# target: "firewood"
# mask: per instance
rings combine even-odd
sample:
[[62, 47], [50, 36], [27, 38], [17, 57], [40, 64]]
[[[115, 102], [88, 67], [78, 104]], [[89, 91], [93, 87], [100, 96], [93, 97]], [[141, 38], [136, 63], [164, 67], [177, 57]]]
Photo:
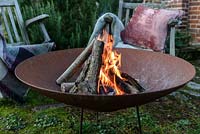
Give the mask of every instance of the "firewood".
[[135, 94], [139, 92], [137, 88], [136, 89], [135, 85], [131, 85], [125, 81], [121, 79], [117, 76], [115, 76], [116, 78], [116, 82], [118, 87], [124, 92], [128, 94]]
[[65, 81], [69, 80], [72, 76], [85, 61], [89, 56], [90, 55], [92, 51], [92, 47], [96, 39], [94, 38], [91, 42], [83, 51], [75, 60], [66, 70], [56, 81], [57, 84], [60, 84]]
[[77, 79], [74, 86], [71, 88], [69, 92], [72, 93], [91, 94], [95, 94], [98, 92], [96, 91], [98, 84], [98, 77], [99, 75], [102, 62], [102, 56], [101, 56], [103, 52], [104, 47], [104, 43], [100, 41], [96, 40], [94, 43], [92, 51], [92, 53], [88, 59], [85, 63], [81, 72], [81, 73]]
[[[145, 89], [133, 78], [127, 74], [126, 73], [122, 73], [121, 75], [123, 79], [120, 78], [111, 71], [110, 74], [110, 76], [115, 75], [115, 79], [118, 87], [124, 92], [128, 94], [134, 94], [145, 91]], [[112, 80], [114, 78], [113, 76]]]
[[140, 92], [144, 92], [145, 90], [145, 88], [144, 88], [139, 84], [137, 80], [136, 80], [126, 73], [122, 73], [121, 76], [127, 80], [124, 81], [136, 89]]
[[75, 82], [65, 82], [61, 84], [61, 91], [64, 92], [69, 92], [69, 88], [70, 89], [74, 86]]

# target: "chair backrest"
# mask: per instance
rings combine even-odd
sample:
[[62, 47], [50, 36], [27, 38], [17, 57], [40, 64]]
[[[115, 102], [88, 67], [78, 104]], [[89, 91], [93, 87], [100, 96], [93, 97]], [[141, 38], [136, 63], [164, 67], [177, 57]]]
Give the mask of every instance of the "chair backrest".
[[[146, 3], [145, 0], [143, 0], [144, 2], [142, 3], [138, 3], [124, 2], [124, 0], [119, 0], [119, 5], [118, 16], [121, 21], [122, 21], [125, 26], [127, 25], [134, 12], [136, 7], [139, 5], [144, 5], [155, 9], [159, 9], [163, 8], [161, 9], [167, 8], [165, 3], [166, 2], [161, 0], [161, 2], [159, 3], [154, 3], [154, 0], [150, 3], [151, 2]], [[169, 32], [168, 35], [168, 36], [170, 40], [169, 50], [169, 54], [175, 56], [175, 27], [171, 27]]]
[[135, 8], [139, 5], [143, 5], [153, 8], [157, 9], [164, 8], [165, 8], [165, 4], [163, 2], [159, 3], [138, 3], [124, 2], [124, 0], [119, 0], [119, 4], [118, 15], [119, 19], [123, 22], [124, 25], [128, 25], [127, 24], [132, 16], [132, 15], [134, 12]]
[[17, 0], [0, 0], [0, 15], [2, 22], [0, 25], [0, 32], [5, 36], [6, 40], [7, 43], [12, 44], [17, 44], [21, 43], [30, 44], [29, 41], [28, 35], [26, 30], [25, 26], [20, 9]]

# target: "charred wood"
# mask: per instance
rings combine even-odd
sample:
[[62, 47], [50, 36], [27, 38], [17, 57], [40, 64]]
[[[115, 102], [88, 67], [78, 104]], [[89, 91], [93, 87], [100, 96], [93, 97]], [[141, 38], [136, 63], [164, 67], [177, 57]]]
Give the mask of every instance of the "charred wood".
[[76, 81], [74, 86], [71, 88], [69, 92], [72, 93], [90, 94], [97, 94], [97, 89], [96, 91], [98, 84], [98, 77], [99, 75], [102, 62], [102, 56], [101, 56], [103, 52], [104, 47], [104, 43], [100, 41], [96, 40], [94, 43], [92, 51], [92, 53], [88, 59], [85, 63], [79, 76]]

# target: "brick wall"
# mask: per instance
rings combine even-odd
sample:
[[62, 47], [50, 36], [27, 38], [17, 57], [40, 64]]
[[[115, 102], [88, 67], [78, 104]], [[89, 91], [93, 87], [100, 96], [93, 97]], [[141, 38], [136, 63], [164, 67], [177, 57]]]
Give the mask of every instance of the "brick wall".
[[184, 29], [188, 29], [191, 34], [193, 38], [193, 40], [192, 44], [200, 44], [200, 0], [145, 0], [151, 2], [165, 1], [167, 3], [167, 7], [170, 8], [175, 9], [179, 9], [185, 11], [185, 16], [184, 14], [182, 21], [182, 25], [178, 28]]
[[168, 8], [177, 9], [182, 10], [186, 13], [185, 14], [182, 18], [182, 24], [179, 28], [185, 29], [186, 27], [187, 29], [189, 18], [188, 14], [189, 10], [189, 1], [187, 0], [167, 0], [168, 2]]
[[190, 32], [192, 35], [193, 38], [194, 36], [194, 43], [200, 43], [200, 0], [189, 0], [189, 28]]
[[184, 16], [182, 21], [183, 23], [180, 28], [186, 29], [187, 28], [191, 34], [193, 38], [193, 44], [200, 43], [200, 0], [167, 0], [169, 8], [180, 9], [185, 11], [185, 16]]

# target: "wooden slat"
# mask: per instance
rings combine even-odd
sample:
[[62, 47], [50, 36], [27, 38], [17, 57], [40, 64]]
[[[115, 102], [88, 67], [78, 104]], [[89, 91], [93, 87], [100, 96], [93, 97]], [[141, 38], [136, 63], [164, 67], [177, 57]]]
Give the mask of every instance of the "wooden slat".
[[123, 6], [123, 0], [119, 0], [119, 7], [118, 12], [118, 16], [121, 21], [122, 18]]
[[15, 5], [13, 0], [8, 0], [10, 1], [6, 0], [1, 0], [0, 3], [0, 7], [4, 7], [13, 6]]
[[24, 23], [20, 9], [18, 4], [16, 0], [15, 3], [15, 9], [14, 9], [17, 20], [20, 30], [22, 37], [26, 44], [30, 44], [28, 37], [28, 35], [25, 28]]
[[12, 44], [14, 42], [12, 36], [10, 29], [8, 23], [9, 25], [5, 12], [5, 7], [1, 7], [1, 10], [4, 22], [6, 29], [7, 33], [8, 33], [9, 40]]
[[11, 8], [9, 7], [7, 7], [8, 12], [9, 16], [12, 26], [15, 36], [17, 42], [21, 41], [20, 40], [19, 34], [18, 34], [17, 30], [14, 19]]
[[126, 14], [125, 21], [125, 25], [127, 25], [129, 20], [130, 10], [131, 9], [126, 9]]
[[175, 56], [175, 27], [171, 27], [170, 36], [170, 55]]
[[157, 8], [164, 8], [164, 4], [152, 3], [144, 3], [146, 4], [142, 3], [134, 3], [124, 2], [123, 4], [123, 8], [134, 9], [139, 5], [144, 5], [148, 7]]

